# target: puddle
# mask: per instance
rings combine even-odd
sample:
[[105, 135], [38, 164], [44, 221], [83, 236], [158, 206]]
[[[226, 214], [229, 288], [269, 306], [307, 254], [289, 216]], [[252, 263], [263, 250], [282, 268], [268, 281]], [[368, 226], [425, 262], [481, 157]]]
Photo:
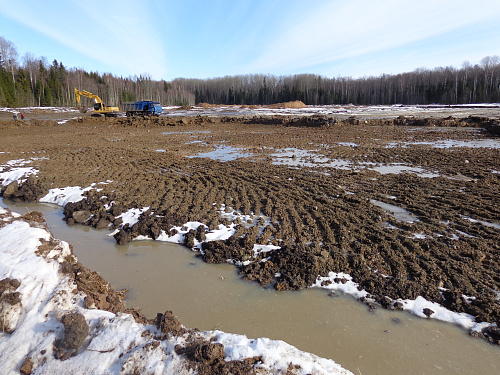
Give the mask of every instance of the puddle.
[[165, 132], [160, 133], [163, 135], [182, 134], [209, 134], [212, 132], [209, 130], [196, 130], [192, 131], [181, 131]]
[[225, 161], [230, 161], [235, 160], [239, 158], [244, 158], [253, 156], [253, 154], [251, 153], [244, 152], [244, 150], [239, 148], [235, 148], [231, 146], [219, 146], [214, 150], [209, 152], [201, 153], [196, 155], [188, 156], [190, 158], [209, 158], [214, 160]]
[[500, 140], [494, 139], [485, 139], [481, 140], [464, 141], [458, 140], [448, 140], [428, 142], [405, 142], [401, 143], [397, 142], [387, 144], [384, 148], [391, 148], [398, 147], [407, 148], [414, 145], [425, 145], [440, 149], [453, 148], [465, 147], [466, 148], [489, 148], [496, 149], [500, 148]]
[[390, 204], [372, 199], [370, 202], [375, 205], [381, 208], [390, 214], [394, 216], [397, 220], [412, 223], [420, 220], [410, 212], [403, 208]]
[[409, 127], [408, 132], [434, 132], [432, 133], [439, 132], [447, 133], [450, 132], [458, 132], [481, 133], [481, 129], [469, 127], [437, 127], [431, 126], [433, 127], [418, 127], [410, 128]]
[[414, 167], [398, 163], [377, 166], [373, 167], [369, 167], [369, 168], [381, 174], [393, 174], [408, 173], [412, 173], [416, 174], [421, 177], [426, 178], [435, 178], [441, 176], [439, 173], [430, 171], [420, 167]]
[[316, 154], [314, 151], [289, 148], [286, 148], [270, 155], [273, 159], [273, 164], [278, 165], [285, 165], [293, 167], [328, 167], [338, 169], [351, 170], [355, 167], [352, 162], [339, 159], [331, 159], [327, 157]]
[[[273, 164], [280, 165], [286, 165], [292, 167], [300, 167], [311, 168], [320, 167], [344, 170], [348, 170], [361, 171], [365, 169], [373, 170], [381, 174], [390, 174], [413, 173], [425, 178], [431, 178], [440, 177], [439, 173], [427, 170], [423, 168], [405, 165], [401, 163], [383, 164], [379, 165], [371, 162], [364, 162], [357, 164], [347, 160], [337, 159], [332, 159], [319, 155], [314, 151], [288, 148], [272, 154], [273, 160]], [[354, 144], [349, 144], [350, 147], [355, 147]]]
[[170, 309], [185, 326], [204, 330], [218, 329], [228, 332], [243, 334], [250, 338], [265, 337], [283, 340], [301, 349], [335, 361], [356, 374], [480, 374], [489, 375], [497, 374], [500, 367], [499, 348], [469, 336], [465, 331], [450, 324], [415, 317], [405, 312], [377, 309], [371, 314], [366, 306], [349, 297], [342, 296], [330, 297], [326, 291], [315, 288], [298, 292], [278, 292], [260, 287], [255, 283], [241, 281], [234, 266], [228, 264], [212, 265], [203, 263], [193, 252], [179, 245], [150, 241], [136, 241], [123, 246], [117, 246], [106, 230], [97, 230], [81, 225], [68, 226], [62, 220], [62, 210], [54, 205], [44, 204], [19, 204], [12, 206], [0, 201], [0, 206], [7, 206], [19, 213], [35, 210], [42, 211], [54, 236], [71, 243], [78, 258], [86, 266], [100, 273], [115, 289], [129, 288], [127, 305], [140, 307], [149, 318]]

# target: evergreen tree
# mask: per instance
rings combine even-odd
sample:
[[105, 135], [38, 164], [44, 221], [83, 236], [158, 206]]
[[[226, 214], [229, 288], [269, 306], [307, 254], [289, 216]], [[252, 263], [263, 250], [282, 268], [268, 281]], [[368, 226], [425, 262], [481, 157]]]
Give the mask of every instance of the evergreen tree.
[[15, 92], [14, 83], [11, 76], [4, 68], [0, 67], [0, 90], [1, 88], [0, 97], [0, 105], [8, 107], [16, 107], [17, 105], [15, 96]]

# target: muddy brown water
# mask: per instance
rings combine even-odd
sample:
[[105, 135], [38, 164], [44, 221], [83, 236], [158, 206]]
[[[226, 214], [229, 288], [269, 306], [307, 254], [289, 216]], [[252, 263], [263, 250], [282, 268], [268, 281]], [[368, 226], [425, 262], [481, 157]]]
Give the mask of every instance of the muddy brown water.
[[21, 213], [31, 210], [42, 211], [54, 236], [70, 243], [79, 259], [86, 266], [98, 272], [116, 289], [129, 288], [127, 305], [141, 308], [148, 317], [171, 309], [185, 326], [207, 330], [218, 329], [226, 332], [283, 340], [298, 348], [335, 361], [356, 374], [497, 374], [500, 367], [499, 348], [471, 337], [463, 330], [450, 324], [415, 317], [407, 313], [377, 309], [371, 314], [364, 305], [346, 296], [329, 297], [327, 291], [312, 289], [296, 292], [280, 292], [259, 287], [256, 283], [241, 281], [233, 266], [228, 264], [216, 265], [205, 264], [191, 251], [182, 246], [151, 241], [136, 241], [124, 246], [117, 246], [106, 230], [96, 230], [80, 225], [68, 226], [62, 219], [61, 208], [46, 204], [12, 204], [4, 200], [0, 205]]

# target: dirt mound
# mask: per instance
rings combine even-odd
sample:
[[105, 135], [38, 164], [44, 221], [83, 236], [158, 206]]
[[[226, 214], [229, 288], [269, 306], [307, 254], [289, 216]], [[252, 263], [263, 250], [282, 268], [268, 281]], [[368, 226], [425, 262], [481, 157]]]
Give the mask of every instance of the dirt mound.
[[485, 130], [485, 132], [495, 137], [500, 137], [500, 121], [488, 120], [486, 121], [481, 121], [482, 126]]
[[17, 181], [14, 181], [4, 188], [2, 190], [2, 196], [15, 202], [34, 202], [39, 200], [42, 196], [46, 194], [47, 190], [42, 184], [41, 180], [37, 179], [35, 175], [31, 174], [27, 179], [27, 180], [20, 185]]
[[65, 314], [61, 319], [61, 322], [64, 326], [64, 334], [63, 338], [55, 341], [54, 346], [54, 357], [63, 361], [77, 355], [79, 350], [89, 333], [89, 328], [85, 320], [85, 317], [79, 313], [73, 312]]
[[185, 346], [176, 345], [175, 350], [177, 354], [185, 357], [191, 364], [192, 369], [196, 371], [196, 374], [203, 375], [219, 374], [246, 375], [255, 375], [259, 373], [254, 368], [255, 365], [262, 361], [261, 357], [248, 358], [242, 361], [224, 361], [225, 356], [224, 347], [221, 343], [215, 343], [196, 337], [192, 337]]
[[162, 333], [166, 335], [171, 334], [178, 336], [182, 335], [188, 331], [184, 328], [173, 314], [172, 311], [167, 311], [163, 314], [159, 313], [158, 312], [155, 324]]
[[12, 333], [16, 328], [21, 312], [21, 302], [20, 293], [15, 291], [20, 286], [20, 282], [16, 279], [7, 278], [0, 281], [0, 330], [3, 332]]
[[278, 103], [270, 105], [266, 105], [264, 106], [265, 108], [278, 109], [286, 108], [295, 109], [307, 108], [307, 105], [302, 102], [303, 101], [295, 101], [281, 103]]

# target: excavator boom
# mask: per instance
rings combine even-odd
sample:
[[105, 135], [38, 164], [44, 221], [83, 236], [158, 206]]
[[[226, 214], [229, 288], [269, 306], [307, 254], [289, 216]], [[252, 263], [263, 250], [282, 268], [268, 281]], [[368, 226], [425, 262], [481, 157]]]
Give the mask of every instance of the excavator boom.
[[117, 116], [119, 109], [118, 107], [109, 106], [105, 106], [99, 96], [85, 90], [81, 90], [75, 87], [74, 92], [75, 90], [75, 95], [78, 106], [81, 112], [86, 112], [81, 105], [81, 96], [84, 96], [94, 100], [95, 101], [94, 110], [96, 116]]

